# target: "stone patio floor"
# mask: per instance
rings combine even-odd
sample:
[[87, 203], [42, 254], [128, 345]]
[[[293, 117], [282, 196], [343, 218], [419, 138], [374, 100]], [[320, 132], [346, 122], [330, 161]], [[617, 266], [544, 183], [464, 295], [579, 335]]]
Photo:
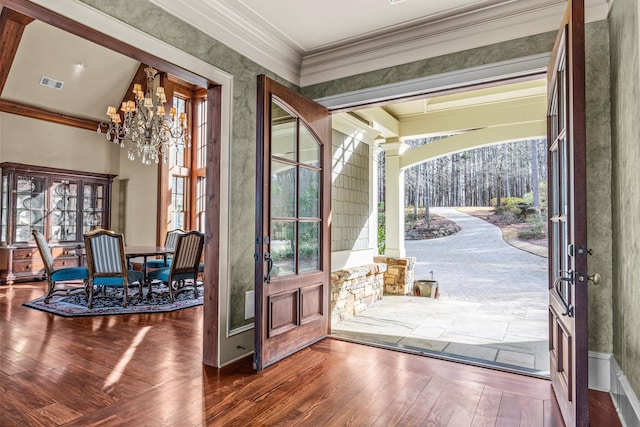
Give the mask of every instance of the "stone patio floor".
[[362, 313], [332, 325], [332, 334], [338, 337], [465, 361], [544, 376], [549, 374], [546, 259], [512, 247], [503, 241], [499, 229], [489, 223], [459, 212], [452, 208], [433, 208], [436, 214], [448, 217], [463, 227], [456, 235], [438, 239], [406, 242], [407, 256], [416, 256], [415, 279], [429, 279], [432, 271], [439, 284], [440, 297], [436, 299], [412, 296], [385, 296]]

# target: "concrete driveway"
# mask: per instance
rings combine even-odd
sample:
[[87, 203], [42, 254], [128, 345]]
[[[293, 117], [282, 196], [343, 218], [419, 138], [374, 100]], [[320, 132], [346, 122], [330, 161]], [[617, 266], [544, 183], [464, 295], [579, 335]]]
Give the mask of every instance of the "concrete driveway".
[[382, 300], [359, 315], [332, 325], [334, 335], [352, 339], [474, 362], [546, 375], [548, 371], [547, 259], [512, 247], [503, 241], [500, 230], [491, 224], [451, 208], [431, 208], [433, 213], [451, 219], [461, 226], [462, 230], [451, 236], [436, 239], [406, 242], [407, 256], [416, 257], [415, 279], [430, 279], [433, 270], [433, 279], [439, 282], [439, 299], [408, 296], [385, 296]]
[[499, 228], [485, 221], [460, 212], [453, 208], [431, 208], [431, 212], [455, 222], [463, 228], [456, 234], [443, 238], [405, 242], [407, 256], [416, 258], [415, 279], [430, 279], [430, 271], [433, 271], [433, 278], [439, 282], [440, 298], [461, 301], [496, 303], [503, 305], [523, 305], [545, 309], [547, 305], [547, 259], [513, 247], [504, 241]]

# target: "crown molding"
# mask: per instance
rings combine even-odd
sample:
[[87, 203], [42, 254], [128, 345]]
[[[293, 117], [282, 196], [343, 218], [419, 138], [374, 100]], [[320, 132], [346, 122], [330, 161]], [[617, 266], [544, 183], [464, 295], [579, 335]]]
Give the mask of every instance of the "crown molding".
[[[304, 87], [353, 75], [376, 70], [496, 43], [556, 30], [558, 29], [566, 6], [566, 0], [521, 0], [484, 10], [424, 24], [388, 35], [375, 37], [368, 40], [303, 57], [300, 86]], [[609, 8], [606, 0], [586, 0], [585, 13], [588, 22], [606, 19]]]
[[[196, 2], [185, 0], [148, 0], [262, 66], [301, 87], [307, 86], [411, 62], [555, 30], [559, 27], [566, 5], [566, 0], [522, 0], [507, 2], [496, 6], [424, 23], [408, 28], [337, 46], [328, 46], [320, 52], [305, 55], [304, 50], [239, 2], [227, 0], [205, 0]], [[587, 22], [606, 19], [613, 0], [585, 0], [585, 13]]]
[[364, 105], [369, 105], [392, 100], [430, 93], [436, 93], [464, 86], [477, 85], [498, 81], [532, 76], [545, 73], [549, 59], [549, 54], [545, 53], [465, 69], [382, 85], [351, 92], [347, 92], [315, 99], [319, 103], [332, 111], [344, 110]]
[[302, 56], [302, 51], [275, 29], [266, 23], [256, 24], [259, 20], [253, 12], [236, 1], [214, 0], [195, 1], [179, 0], [148, 0], [153, 4], [184, 21], [269, 70], [274, 72], [294, 84], [299, 85]]

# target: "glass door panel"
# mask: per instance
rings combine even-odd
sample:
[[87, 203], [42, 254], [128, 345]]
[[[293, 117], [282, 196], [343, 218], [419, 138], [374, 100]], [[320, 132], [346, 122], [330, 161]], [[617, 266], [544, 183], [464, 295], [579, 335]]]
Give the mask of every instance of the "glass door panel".
[[300, 272], [316, 270], [320, 270], [320, 247], [321, 247], [319, 239], [320, 227], [320, 222], [300, 222], [300, 248], [299, 252], [300, 256]]
[[106, 195], [105, 186], [101, 184], [85, 183], [83, 187], [83, 201], [82, 224], [83, 234], [97, 228], [104, 228], [106, 216]]
[[8, 219], [9, 207], [8, 209], [9, 200], [8, 183], [9, 179], [8, 175], [3, 175], [2, 178], [1, 194], [2, 199], [0, 201], [0, 242], [6, 243], [8, 239]]
[[311, 166], [320, 167], [320, 146], [313, 135], [304, 124], [300, 128], [300, 162]]
[[289, 113], [284, 107], [273, 101], [272, 106], [271, 135], [272, 135], [271, 156], [287, 160], [295, 161], [297, 156], [296, 149], [296, 118]]
[[307, 218], [320, 218], [320, 181], [321, 175], [320, 171], [300, 167], [300, 198], [299, 203], [300, 209], [299, 216]]
[[292, 221], [272, 221], [271, 226], [271, 257], [273, 261], [273, 266], [271, 276], [276, 277], [285, 276], [295, 274], [296, 256], [296, 223]]
[[64, 180], [58, 181], [52, 181], [51, 202], [51, 208], [52, 232], [51, 239], [62, 241], [75, 241], [77, 236], [77, 229], [78, 197], [79, 187], [77, 183]]
[[44, 229], [45, 203], [45, 178], [26, 176], [17, 176], [16, 197], [16, 231], [15, 242], [19, 243], [31, 241], [31, 229], [36, 229], [43, 233]]
[[295, 165], [290, 164], [277, 161], [272, 161], [271, 166], [272, 170], [271, 179], [271, 218], [296, 218], [296, 213], [297, 169]]

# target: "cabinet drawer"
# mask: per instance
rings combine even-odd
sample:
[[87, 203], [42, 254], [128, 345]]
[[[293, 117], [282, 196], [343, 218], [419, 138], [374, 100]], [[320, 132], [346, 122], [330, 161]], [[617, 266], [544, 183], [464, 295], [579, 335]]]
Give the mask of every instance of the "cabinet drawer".
[[32, 260], [14, 261], [13, 266], [13, 270], [15, 274], [22, 273], [38, 273], [44, 270], [44, 265], [41, 259], [34, 259]]
[[60, 268], [75, 267], [79, 266], [79, 258], [77, 257], [62, 257], [54, 259], [54, 269]]
[[73, 247], [55, 247], [51, 249], [52, 254], [54, 258], [61, 257], [77, 257], [74, 253], [77, 249], [75, 246]]
[[13, 252], [13, 256], [14, 260], [24, 260], [35, 259], [39, 260], [40, 258], [39, 252], [38, 252], [37, 248], [26, 248], [22, 249], [15, 249]]

